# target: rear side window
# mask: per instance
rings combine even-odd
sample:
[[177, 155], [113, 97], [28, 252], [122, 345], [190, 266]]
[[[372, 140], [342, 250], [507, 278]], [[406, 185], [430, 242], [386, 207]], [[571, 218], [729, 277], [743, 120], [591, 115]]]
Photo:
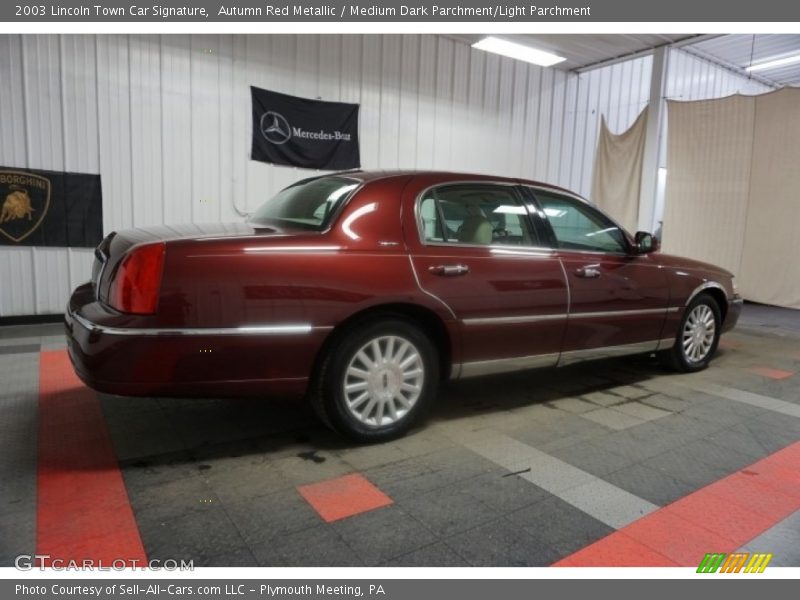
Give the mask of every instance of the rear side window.
[[267, 225], [274, 222], [287, 224], [305, 229], [320, 231], [326, 229], [336, 211], [359, 185], [359, 181], [351, 178], [332, 176], [301, 181], [283, 190], [260, 206], [248, 221], [252, 223]]
[[621, 229], [603, 214], [586, 203], [576, 199], [537, 189], [534, 193], [555, 235], [558, 248], [571, 250], [622, 253], [627, 251], [625, 236]]
[[422, 239], [428, 243], [448, 243], [468, 245], [502, 245], [531, 246], [538, 245], [538, 240], [530, 226], [526, 209], [512, 187], [487, 184], [456, 184], [437, 187], [427, 191], [419, 203], [419, 219]]

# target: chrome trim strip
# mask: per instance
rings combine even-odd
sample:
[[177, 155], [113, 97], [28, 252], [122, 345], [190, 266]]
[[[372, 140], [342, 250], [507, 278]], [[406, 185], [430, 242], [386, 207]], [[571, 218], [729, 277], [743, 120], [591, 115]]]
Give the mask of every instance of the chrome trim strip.
[[110, 327], [96, 324], [76, 313], [70, 313], [70, 316], [88, 330], [93, 332], [98, 331], [104, 334], [120, 336], [180, 336], [203, 335], [305, 335], [310, 333], [314, 330], [324, 330], [332, 328], [323, 326], [317, 327], [307, 324], [267, 325], [259, 325], [223, 328], [132, 328]]
[[462, 323], [469, 326], [474, 325], [505, 324], [517, 324], [564, 319], [568, 317], [567, 313], [561, 314], [529, 315], [524, 316], [492, 317], [463, 319]]
[[652, 340], [648, 341], [629, 344], [577, 350], [562, 352], [559, 358], [558, 365], [559, 367], [584, 361], [605, 358], [609, 358], [633, 354], [652, 352], [658, 349], [661, 340]]
[[567, 352], [487, 360], [464, 363], [460, 365], [454, 364], [452, 368], [451, 377], [455, 379], [539, 368], [556, 366], [560, 367], [584, 361], [643, 353], [653, 352], [664, 348], [663, 344], [670, 346], [674, 343], [674, 339], [662, 339], [622, 345], [576, 350]]
[[[556, 366], [558, 361], [559, 353], [549, 353], [551, 354], [535, 355], [522, 357], [506, 358], [464, 363], [460, 365], [460, 375], [453, 378], [464, 378], [538, 368]], [[455, 373], [457, 365], [453, 365], [453, 372]]]
[[635, 316], [653, 314], [661, 314], [665, 315], [670, 313], [677, 312], [682, 307], [668, 307], [664, 308], [611, 311], [548, 314], [540, 315], [528, 315], [504, 317], [484, 317], [464, 319], [461, 321], [465, 325], [513, 324], [515, 324], [564, 319], [596, 318], [626, 316]]
[[688, 306], [695, 297], [702, 292], [708, 289], [715, 288], [721, 290], [724, 294], [727, 300], [727, 293], [724, 287], [720, 284], [714, 281], [707, 281], [694, 289], [686, 301], [685, 306]]
[[675, 344], [675, 337], [671, 338], [663, 338], [659, 341], [657, 346], [656, 351], [658, 351], [670, 348]]
[[615, 316], [634, 316], [652, 314], [666, 314], [677, 311], [681, 307], [664, 307], [666, 308], [646, 309], [623, 310], [617, 311], [609, 311], [587, 312], [572, 313], [569, 315], [570, 319], [575, 318], [593, 318]]

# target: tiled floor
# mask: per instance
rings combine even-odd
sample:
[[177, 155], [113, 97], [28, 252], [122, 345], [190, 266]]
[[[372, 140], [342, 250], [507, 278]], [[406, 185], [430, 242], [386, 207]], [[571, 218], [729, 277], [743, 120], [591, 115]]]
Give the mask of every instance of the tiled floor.
[[[148, 558], [194, 559], [196, 566], [303, 565], [489, 566], [551, 565], [633, 526], [635, 534], [619, 542], [649, 562], [681, 558], [671, 541], [638, 539], [662, 508], [738, 471], [747, 474], [748, 466], [800, 441], [800, 313], [775, 312], [779, 327], [771, 327], [769, 309], [747, 306], [742, 327], [727, 335], [710, 369], [695, 375], [665, 373], [652, 358], [640, 357], [446, 384], [428, 422], [401, 440], [371, 447], [355, 446], [324, 429], [302, 403], [282, 401], [97, 397], [113, 446], [142, 543]], [[0, 565], [10, 565], [14, 556], [36, 550], [40, 355], [64, 348], [59, 326], [0, 327], [0, 530], [13, 534], [0, 536]], [[800, 566], [798, 511], [776, 522], [758, 521], [759, 533], [742, 544], [745, 551], [774, 553], [773, 566]], [[780, 467], [785, 486], [776, 494], [791, 506], [800, 507], [800, 465]], [[695, 530], [697, 548], [725, 537], [705, 538]], [[767, 490], [762, 498], [748, 498], [751, 505], [769, 501]], [[651, 536], [670, 535], [662, 528], [654, 528]]]

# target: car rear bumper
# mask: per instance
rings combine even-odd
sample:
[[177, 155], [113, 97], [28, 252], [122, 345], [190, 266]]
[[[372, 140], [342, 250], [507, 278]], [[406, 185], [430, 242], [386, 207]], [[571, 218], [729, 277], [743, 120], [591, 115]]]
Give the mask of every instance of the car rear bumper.
[[256, 332], [231, 336], [228, 329], [156, 329], [120, 325], [120, 315], [112, 313], [97, 303], [82, 285], [74, 293], [64, 313], [68, 352], [77, 375], [88, 386], [100, 392], [131, 396], [225, 397], [230, 396], [297, 396], [305, 393], [314, 358], [328, 331], [312, 328], [306, 332], [291, 331], [266, 334]]

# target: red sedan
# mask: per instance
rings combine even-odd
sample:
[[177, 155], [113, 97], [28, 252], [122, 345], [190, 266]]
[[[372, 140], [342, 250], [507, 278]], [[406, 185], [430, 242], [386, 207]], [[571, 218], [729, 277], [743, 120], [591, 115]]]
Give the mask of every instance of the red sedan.
[[563, 189], [530, 181], [475, 175], [417, 172], [347, 172], [299, 181], [263, 204], [246, 223], [138, 229], [111, 233], [97, 248], [92, 280], [74, 290], [65, 316], [71, 359], [80, 378], [95, 390], [123, 395], [220, 396], [247, 395], [308, 395], [323, 420], [342, 433], [361, 440], [384, 440], [404, 433], [434, 402], [439, 381], [627, 354], [656, 352], [673, 368], [690, 372], [707, 367], [722, 333], [735, 325], [742, 306], [730, 273], [718, 267], [657, 252], [657, 241], [648, 233], [629, 234], [587, 201]]

